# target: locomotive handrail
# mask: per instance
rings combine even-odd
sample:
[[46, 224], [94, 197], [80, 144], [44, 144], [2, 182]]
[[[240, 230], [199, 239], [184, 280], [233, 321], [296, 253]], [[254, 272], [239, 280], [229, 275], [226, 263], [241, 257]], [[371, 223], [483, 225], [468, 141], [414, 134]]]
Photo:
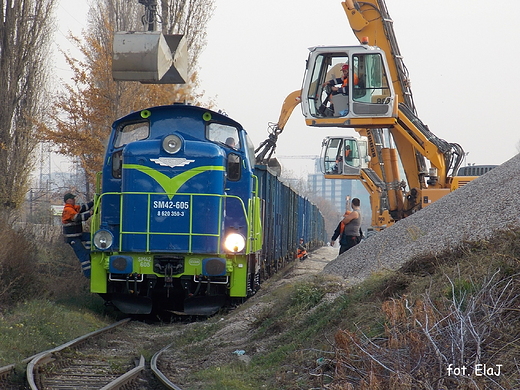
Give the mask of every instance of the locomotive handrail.
[[[92, 235], [101, 228], [101, 205], [103, 197], [110, 196], [119, 196], [120, 200], [120, 207], [119, 205], [120, 215], [119, 248], [121, 251], [121, 245], [124, 235], [132, 234], [137, 235], [146, 235], [146, 251], [150, 253], [150, 235], [164, 235], [189, 236], [188, 251], [192, 251], [192, 239], [194, 236], [217, 237], [218, 243], [219, 253], [223, 253], [221, 246], [221, 238], [219, 233], [195, 233], [192, 231], [193, 225], [193, 208], [186, 209], [189, 213], [189, 231], [173, 233], [171, 232], [151, 232], [150, 224], [151, 218], [151, 196], [168, 196], [171, 200], [175, 196], [189, 196], [190, 201], [190, 205], [193, 204], [193, 198], [202, 196], [219, 198], [219, 207], [222, 211], [222, 203], [223, 199], [234, 199], [238, 200], [246, 222], [247, 228], [247, 234], [251, 235], [251, 223], [248, 211], [242, 199], [235, 195], [203, 193], [179, 193], [151, 192], [132, 192], [108, 192], [100, 194], [96, 199], [94, 207], [94, 214], [97, 216], [93, 220], [91, 232]], [[123, 231], [123, 214], [121, 211], [123, 208], [123, 197], [126, 195], [132, 195], [147, 196], [147, 222], [146, 231]], [[222, 213], [219, 213], [218, 227], [222, 226]], [[252, 237], [246, 240], [248, 247]]]
[[252, 176], [253, 182], [253, 189], [251, 201], [254, 203], [249, 208], [249, 213], [250, 221], [253, 221], [253, 223], [249, 224], [248, 235], [249, 233], [249, 239], [247, 243], [248, 247], [246, 248], [253, 250], [254, 242], [256, 240], [262, 241], [262, 228], [260, 222], [260, 226], [254, 226], [255, 216], [255, 212], [259, 212], [256, 207], [256, 202], [258, 202], [259, 194], [259, 180], [258, 176], [253, 174]]

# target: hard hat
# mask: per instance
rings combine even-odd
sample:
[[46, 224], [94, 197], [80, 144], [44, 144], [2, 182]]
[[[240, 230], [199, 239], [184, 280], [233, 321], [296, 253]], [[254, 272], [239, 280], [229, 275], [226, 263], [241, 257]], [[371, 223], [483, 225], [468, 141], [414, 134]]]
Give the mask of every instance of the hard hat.
[[349, 69], [349, 65], [348, 64], [344, 64], [341, 68], [342, 72], [344, 70], [348, 70]]

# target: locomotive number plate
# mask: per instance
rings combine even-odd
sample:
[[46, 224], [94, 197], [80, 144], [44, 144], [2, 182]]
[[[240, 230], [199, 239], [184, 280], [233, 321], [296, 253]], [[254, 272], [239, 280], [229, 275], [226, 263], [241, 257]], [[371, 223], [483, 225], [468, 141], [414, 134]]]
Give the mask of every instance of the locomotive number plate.
[[185, 211], [189, 210], [190, 206], [189, 201], [153, 201], [152, 205], [155, 214], [159, 217], [182, 217], [188, 214]]

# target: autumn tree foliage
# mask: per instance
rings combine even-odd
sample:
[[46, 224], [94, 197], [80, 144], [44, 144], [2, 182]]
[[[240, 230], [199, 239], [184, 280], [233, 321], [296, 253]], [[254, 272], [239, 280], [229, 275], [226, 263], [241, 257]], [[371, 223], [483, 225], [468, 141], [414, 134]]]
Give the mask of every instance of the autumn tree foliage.
[[[91, 7], [89, 15], [89, 27], [82, 39], [71, 37], [83, 55], [82, 60], [65, 55], [73, 73], [71, 83], [65, 85], [65, 92], [58, 94], [52, 116], [53, 125], [41, 128], [45, 139], [55, 144], [61, 154], [78, 159], [86, 172], [87, 193], [89, 197], [96, 173], [101, 170], [105, 143], [110, 133], [111, 122], [123, 115], [151, 106], [187, 101], [193, 104], [199, 103], [201, 95], [196, 92], [198, 87], [197, 64], [199, 54], [205, 40], [205, 26], [211, 16], [213, 8], [213, 0], [162, 1], [162, 9], [169, 11], [168, 15], [177, 15], [177, 18], [158, 18], [163, 21], [162, 31], [184, 34], [187, 38], [189, 56], [188, 83], [181, 85], [146, 85], [135, 82], [115, 82], [112, 78], [112, 43], [114, 31], [138, 31], [144, 28], [139, 25], [144, 8], [137, 1], [119, 0], [97, 0]], [[170, 4], [177, 3], [174, 8]]]
[[0, 0], [0, 172], [0, 216], [8, 215], [22, 204], [29, 185], [29, 176], [35, 160], [33, 154], [36, 143], [36, 124], [46, 115], [47, 67], [47, 60], [49, 56], [53, 19], [52, 14], [56, 0]]

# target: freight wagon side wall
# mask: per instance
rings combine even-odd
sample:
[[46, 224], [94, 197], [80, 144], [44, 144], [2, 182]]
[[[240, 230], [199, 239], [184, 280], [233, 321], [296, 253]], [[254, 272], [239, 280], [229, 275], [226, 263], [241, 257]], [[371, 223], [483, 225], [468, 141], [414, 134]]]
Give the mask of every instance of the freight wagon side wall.
[[264, 166], [255, 166], [254, 173], [258, 178], [259, 186], [259, 196], [263, 202], [263, 229], [262, 268], [263, 277], [269, 277], [295, 258], [299, 239], [303, 237], [308, 249], [314, 249], [323, 245], [327, 239], [324, 218], [317, 206], [313, 204], [307, 199], [301, 196], [292, 189], [283, 183]]

